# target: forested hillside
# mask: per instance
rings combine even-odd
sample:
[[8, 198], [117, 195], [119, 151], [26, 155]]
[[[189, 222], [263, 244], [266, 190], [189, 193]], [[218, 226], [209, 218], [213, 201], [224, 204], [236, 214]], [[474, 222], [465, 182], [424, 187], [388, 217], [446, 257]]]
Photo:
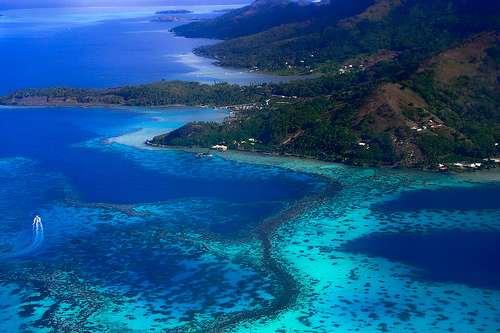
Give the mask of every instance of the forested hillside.
[[[296, 17], [300, 18], [292, 23], [284, 22], [254, 34], [245, 35], [238, 30], [253, 31], [246, 29], [246, 25], [259, 17], [255, 9], [259, 3], [288, 3], [284, 0], [257, 1], [254, 5], [241, 9], [237, 16], [240, 20], [233, 19], [234, 13], [229, 13], [214, 21], [194, 23], [175, 29], [177, 33], [191, 36], [192, 32], [189, 28], [198, 31], [200, 24], [209, 27], [204, 31], [205, 37], [212, 33], [215, 38], [232, 38], [218, 44], [197, 48], [195, 54], [215, 59], [222, 66], [250, 69], [266, 72], [287, 73], [305, 73], [330, 72], [346, 61], [357, 57], [375, 54], [383, 50], [395, 50], [400, 61], [416, 62], [445, 49], [451, 45], [480, 32], [495, 29], [499, 22], [500, 6], [499, 2], [494, 0], [465, 1], [424, 0], [336, 1], [325, 4], [313, 3], [301, 6], [309, 9], [296, 9], [304, 15], [289, 16], [286, 10], [290, 7], [297, 8], [296, 4], [292, 3], [282, 8], [275, 5], [275, 11], [281, 10], [283, 17]], [[261, 13], [263, 22], [274, 22], [274, 20]], [[238, 24], [242, 17], [249, 17], [253, 19], [243, 21], [242, 26]], [[235, 36], [224, 33], [230, 28], [235, 32]], [[272, 14], [278, 18], [282, 15]]]
[[[498, 155], [500, 136], [499, 118], [500, 98], [499, 43], [500, 13], [497, 1], [439, 0], [381, 0], [373, 2], [354, 2], [365, 10], [353, 5], [342, 14], [356, 12], [353, 16], [334, 14], [341, 3], [302, 4], [309, 9], [303, 11], [305, 17], [295, 22], [284, 22], [252, 35], [235, 34], [235, 38], [196, 50], [199, 54], [217, 59], [220, 65], [284, 73], [326, 73], [322, 78], [268, 86], [273, 97], [264, 108], [244, 113], [240, 118], [220, 124], [196, 124], [187, 131], [177, 131], [153, 139], [157, 144], [206, 146], [222, 143], [234, 148], [278, 152], [365, 165], [394, 165], [404, 167], [435, 167], [439, 164], [452, 165], [460, 160], [484, 164], [484, 159]], [[253, 19], [260, 14], [255, 10], [261, 2], [252, 5], [214, 21], [203, 23], [215, 34], [226, 29], [218, 24], [231, 22], [236, 32], [240, 26], [235, 18], [251, 14]], [[299, 6], [286, 1], [270, 1], [284, 11]], [[177, 31], [181, 33], [199, 25], [195, 23]]]
[[259, 0], [248, 6], [230, 11], [227, 14], [208, 21], [196, 22], [186, 25], [179, 26], [173, 29], [176, 34], [193, 38], [206, 38], [229, 39], [256, 34], [265, 31], [274, 27], [278, 27], [289, 24], [293, 25], [297, 24], [301, 25], [312, 18], [321, 18], [330, 21], [349, 17], [361, 13], [370, 5], [373, 0], [343, 1], [324, 1], [317, 3], [312, 3], [303, 1], [295, 2], [288, 0]]

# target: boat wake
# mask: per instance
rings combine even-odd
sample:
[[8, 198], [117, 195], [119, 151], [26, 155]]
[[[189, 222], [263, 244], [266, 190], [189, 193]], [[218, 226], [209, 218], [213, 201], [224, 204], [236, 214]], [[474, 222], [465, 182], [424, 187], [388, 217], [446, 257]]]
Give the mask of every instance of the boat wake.
[[1, 257], [4, 258], [12, 258], [22, 256], [31, 253], [39, 247], [43, 241], [44, 237], [43, 225], [41, 221], [41, 218], [37, 215], [34, 219], [32, 226], [32, 239], [30, 243], [27, 247], [20, 250], [16, 252], [7, 254]]

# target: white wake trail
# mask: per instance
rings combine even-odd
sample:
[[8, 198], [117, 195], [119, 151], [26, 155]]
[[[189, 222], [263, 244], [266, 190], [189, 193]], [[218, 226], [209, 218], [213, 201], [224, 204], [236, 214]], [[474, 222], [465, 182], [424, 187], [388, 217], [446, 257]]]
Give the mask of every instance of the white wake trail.
[[32, 252], [38, 248], [42, 243], [44, 238], [44, 234], [43, 225], [41, 221], [41, 218], [37, 215], [34, 219], [32, 226], [32, 239], [29, 245], [25, 248], [13, 253], [8, 254], [1, 257], [6, 258], [10, 258], [17, 257], [28, 254]]

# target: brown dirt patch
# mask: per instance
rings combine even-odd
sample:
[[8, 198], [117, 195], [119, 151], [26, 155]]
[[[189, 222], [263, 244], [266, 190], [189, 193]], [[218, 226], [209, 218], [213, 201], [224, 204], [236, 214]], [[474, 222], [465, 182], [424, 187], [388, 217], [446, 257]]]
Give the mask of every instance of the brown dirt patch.
[[424, 62], [419, 69], [417, 73], [427, 70], [434, 69], [436, 79], [443, 83], [448, 83], [462, 76], [468, 76], [470, 77], [478, 75], [478, 70], [482, 64], [482, 62], [486, 56], [486, 50], [500, 43], [500, 35], [498, 31], [491, 31], [482, 33], [470, 38], [464, 42], [441, 53]]
[[376, 0], [374, 4], [366, 9], [367, 10], [360, 14], [346, 19], [340, 20], [337, 26], [341, 28], [346, 30], [355, 28], [357, 24], [365, 19], [372, 21], [378, 21], [382, 19], [392, 11], [396, 7], [400, 6], [403, 1], [401, 0]]
[[357, 124], [364, 120], [366, 117], [371, 116], [372, 120], [368, 128], [374, 130], [376, 134], [394, 130], [403, 126], [411, 127], [418, 124], [410, 120], [403, 115], [404, 108], [421, 108], [428, 109], [428, 104], [418, 94], [408, 89], [401, 90], [401, 85], [389, 83], [376, 88], [374, 92], [365, 99], [365, 103], [358, 112], [355, 122]]

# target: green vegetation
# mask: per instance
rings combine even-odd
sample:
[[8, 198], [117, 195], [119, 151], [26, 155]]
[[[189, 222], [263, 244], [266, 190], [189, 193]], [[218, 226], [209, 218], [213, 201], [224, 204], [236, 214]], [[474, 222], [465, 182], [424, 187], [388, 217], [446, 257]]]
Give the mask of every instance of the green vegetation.
[[279, 73], [325, 73], [320, 77], [283, 84], [269, 84], [242, 86], [221, 83], [212, 85], [177, 81], [100, 90], [65, 88], [30, 89], [17, 91], [0, 98], [0, 103], [13, 105], [78, 104], [97, 104], [143, 106], [184, 105], [230, 106], [235, 113], [223, 123], [191, 123], [172, 132], [153, 138], [152, 143], [160, 145], [208, 147], [222, 143], [231, 148], [304, 156], [359, 165], [428, 168], [436, 169], [444, 164], [457, 171], [465, 170], [461, 164], [469, 165], [468, 170], [493, 166], [487, 159], [500, 156], [500, 4], [495, 0], [409, 0], [353, 1], [340, 5], [338, 1], [316, 3], [294, 2], [286, 0], [260, 0], [249, 6], [231, 11], [213, 20], [197, 22], [175, 28], [176, 33], [191, 37], [208, 37], [228, 39], [221, 43], [197, 49], [198, 54], [217, 59], [221, 65]]
[[159, 11], [154, 14], [188, 14], [193, 13], [193, 11], [187, 10], [167, 10], [163, 11]]
[[144, 106], [189, 105], [224, 106], [229, 105], [262, 102], [267, 96], [258, 91], [256, 86], [244, 86], [230, 85], [226, 83], [217, 83], [213, 85], [203, 84], [196, 82], [172, 81], [165, 81], [148, 84], [97, 90], [93, 89], [58, 87], [35, 89], [24, 89], [11, 93], [0, 98], [0, 104], [21, 105], [72, 104], [91, 104], [100, 105], [105, 104], [131, 106]]
[[[337, 72], [342, 64], [364, 65], [361, 70], [347, 70], [344, 75], [330, 74], [317, 79], [270, 86], [271, 94], [286, 97], [272, 99], [268, 106], [222, 124], [196, 124], [187, 137], [181, 130], [153, 139], [157, 144], [194, 145], [207, 146], [224, 142], [232, 148], [272, 151], [365, 165], [435, 166], [439, 163], [449, 163], [450, 156], [459, 156], [465, 161], [478, 161], [499, 154], [500, 129], [499, 106], [500, 49], [497, 34], [467, 39], [500, 28], [499, 5], [494, 1], [409, 0], [400, 2], [387, 0], [368, 7], [371, 3], [359, 1], [340, 11], [336, 2], [298, 6], [288, 1], [261, 1], [211, 21], [190, 24], [175, 29], [176, 33], [195, 37], [203, 29], [205, 36], [229, 39], [221, 43], [196, 49], [197, 54], [216, 59], [224, 66], [252, 69], [283, 74], [320, 72], [327, 73]], [[259, 6], [270, 6], [278, 19], [272, 27], [255, 26], [253, 31], [246, 26], [264, 14], [258, 11]], [[465, 56], [442, 60], [439, 55], [454, 47]], [[393, 57], [383, 57], [384, 50], [391, 50]], [[467, 49], [471, 44], [476, 52]]]
[[[195, 54], [215, 59], [223, 66], [242, 68], [279, 73], [296, 73], [329, 72], [339, 64], [362, 55], [374, 54], [384, 49], [396, 50], [400, 53], [399, 60], [407, 62], [409, 66], [443, 50], [447, 47], [479, 32], [497, 28], [500, 21], [497, 2], [490, 0], [482, 0], [480, 4], [474, 1], [407, 0], [401, 4], [397, 1], [386, 0], [380, 2], [378, 6], [387, 5], [393, 9], [379, 17], [372, 18], [368, 15], [348, 17], [362, 13], [373, 2], [369, 1], [349, 2], [349, 6], [336, 1], [326, 4], [312, 4], [299, 6], [295, 3], [284, 5], [287, 1], [257, 1], [254, 5], [234, 11], [209, 23], [194, 23], [173, 29], [176, 33], [186, 36], [205, 37], [209, 36], [229, 40], [213, 45], [197, 48]], [[276, 22], [272, 27], [253, 24], [261, 15], [266, 23]], [[254, 13], [260, 2], [262, 7], [271, 7], [269, 14], [258, 12], [260, 16]], [[273, 19], [265, 20], [263, 15], [273, 15]]]
[[[376, 135], [367, 130], [363, 131], [353, 131], [353, 124], [357, 111], [356, 105], [359, 99], [368, 95], [376, 84], [387, 79], [384, 75], [371, 82], [365, 82], [367, 72], [350, 75], [328, 75], [315, 79], [296, 81], [289, 84], [268, 84], [259, 89], [273, 95], [268, 106], [258, 108], [245, 112], [238, 112], [236, 117], [222, 123], [198, 123], [183, 127], [166, 135], [155, 137], [153, 143], [162, 145], [183, 146], [210, 146], [222, 143], [233, 149], [247, 149], [314, 157], [332, 161], [341, 161], [349, 163], [392, 164], [397, 162], [398, 158], [392, 146], [389, 134]], [[373, 142], [370, 149], [357, 148], [357, 144], [362, 138], [371, 138]]]

